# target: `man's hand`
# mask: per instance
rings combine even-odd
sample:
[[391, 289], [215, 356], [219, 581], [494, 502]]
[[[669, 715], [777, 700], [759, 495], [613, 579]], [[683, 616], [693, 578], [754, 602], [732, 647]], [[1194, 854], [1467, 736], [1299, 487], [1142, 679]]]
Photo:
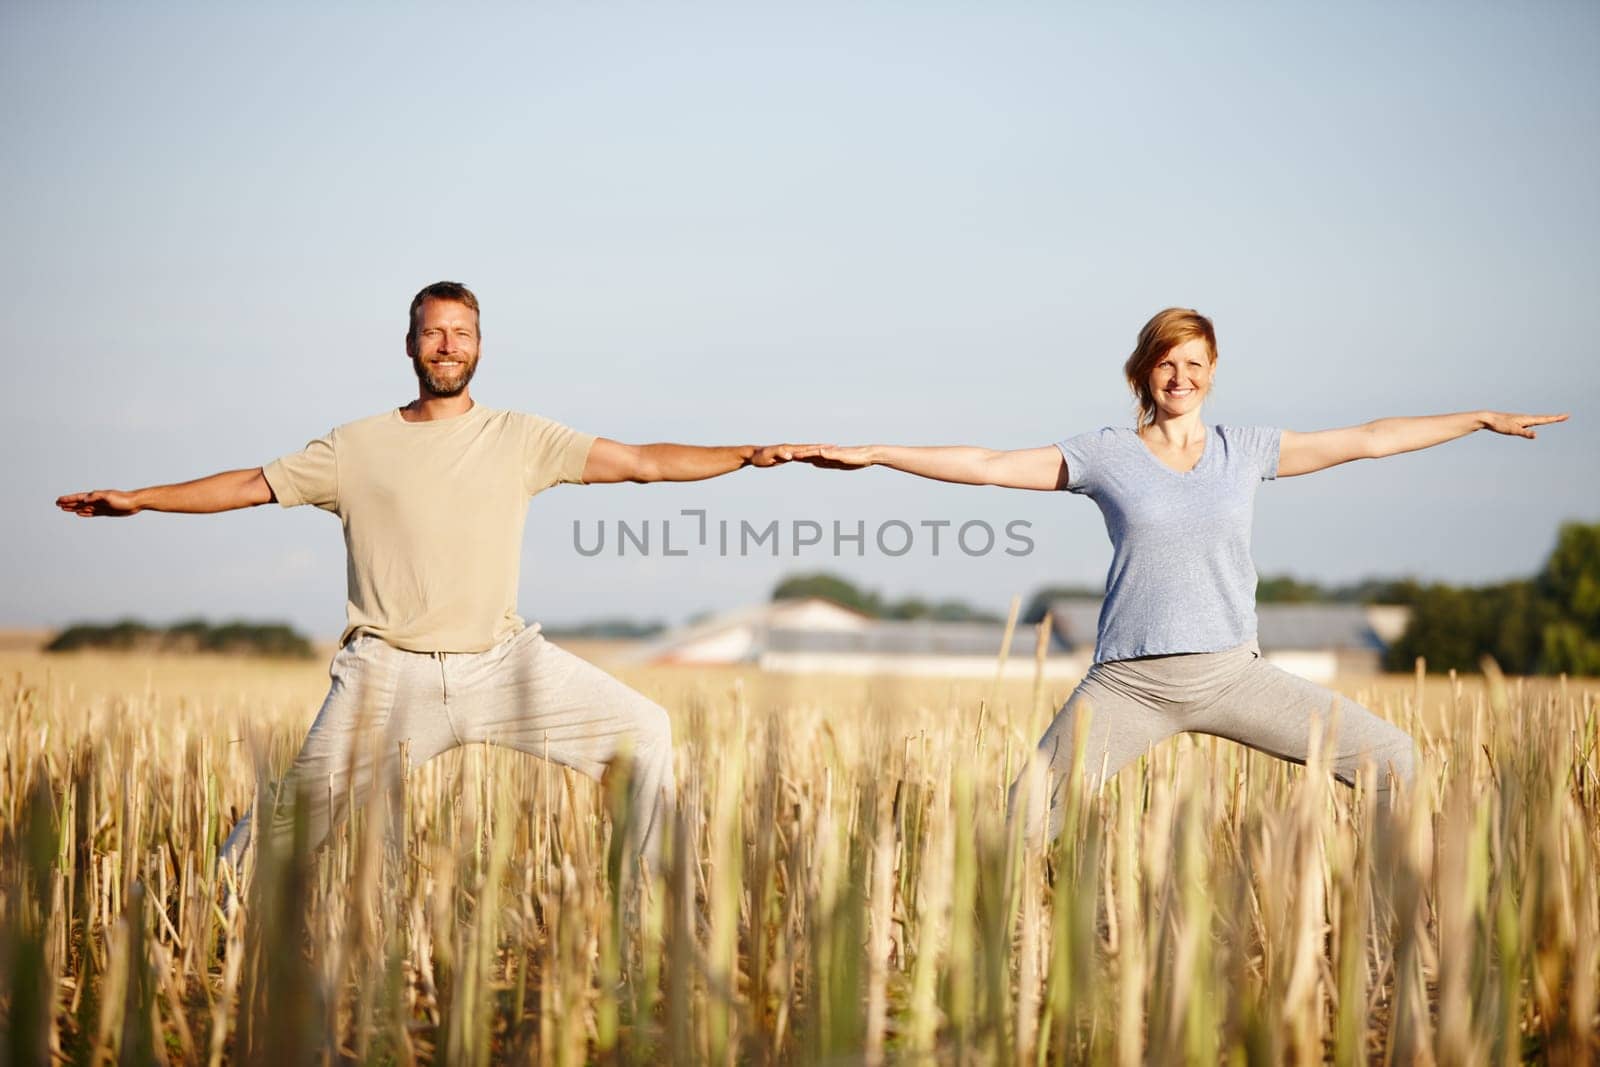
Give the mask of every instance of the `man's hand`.
[[84, 517], [108, 516], [123, 517], [146, 511], [186, 513], [213, 513], [269, 503], [276, 498], [260, 467], [223, 472], [180, 484], [149, 487], [133, 491], [102, 490], [64, 495], [55, 502], [62, 511]]
[[101, 516], [124, 517], [134, 515], [140, 510], [132, 493], [114, 490], [97, 490], [90, 492], [70, 494], [57, 498], [56, 503], [61, 510], [83, 517], [97, 517]]
[[642, 483], [695, 481], [723, 475], [747, 466], [766, 467], [780, 465], [796, 458], [796, 453], [821, 446], [785, 444], [761, 446], [749, 445], [709, 447], [667, 443], [631, 445], [604, 438], [597, 438], [587, 458], [582, 477], [584, 484]]

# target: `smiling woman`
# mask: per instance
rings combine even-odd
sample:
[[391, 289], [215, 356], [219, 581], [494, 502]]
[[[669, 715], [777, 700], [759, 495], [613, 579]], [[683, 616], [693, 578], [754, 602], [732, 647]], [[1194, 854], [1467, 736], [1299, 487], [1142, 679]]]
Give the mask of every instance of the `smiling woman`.
[[1141, 331], [1135, 349], [1123, 369], [1138, 403], [1137, 429], [1144, 444], [1162, 464], [1182, 474], [1196, 469], [1203, 455], [1206, 442], [1205, 433], [1164, 434], [1156, 429], [1158, 421], [1164, 425], [1183, 426], [1187, 415], [1198, 413], [1209, 392], [1217, 359], [1214, 329], [1208, 319], [1189, 309], [1171, 308], [1156, 314]]
[[1250, 542], [1255, 490], [1265, 481], [1439, 444], [1479, 429], [1532, 438], [1534, 426], [1566, 418], [1486, 412], [1382, 420], [1343, 429], [1301, 434], [1272, 427], [1206, 426], [1200, 412], [1216, 378], [1217, 344], [1211, 321], [1193, 309], [1167, 308], [1147, 321], [1123, 370], [1138, 407], [1134, 427], [1110, 427], [1066, 438], [1053, 446], [1004, 452], [972, 447], [825, 446], [794, 455], [819, 466], [853, 469], [877, 464], [947, 482], [1043, 490], [1062, 489], [1089, 496], [1102, 509], [1114, 551], [1099, 623], [1094, 666], [1043, 735], [1032, 770], [1013, 787], [1012, 810], [1023, 815], [1029, 834], [1058, 834], [1065, 807], [1064, 787], [1077, 765], [1090, 786], [1103, 781], [1162, 739], [1187, 730], [1225, 737], [1296, 763], [1306, 760], [1320, 721], [1336, 708], [1338, 733], [1323, 742], [1336, 777], [1354, 785], [1364, 764], [1376, 766], [1375, 797], [1384, 804], [1414, 776], [1415, 746], [1410, 736], [1352, 701], [1265, 663], [1256, 642], [1255, 573]]
[[1141, 430], [1155, 422], [1158, 414], [1174, 417], [1198, 408], [1207, 396], [1218, 355], [1214, 330], [1210, 320], [1190, 309], [1170, 308], [1157, 314], [1141, 330], [1134, 350], [1123, 370], [1139, 405], [1138, 426]]

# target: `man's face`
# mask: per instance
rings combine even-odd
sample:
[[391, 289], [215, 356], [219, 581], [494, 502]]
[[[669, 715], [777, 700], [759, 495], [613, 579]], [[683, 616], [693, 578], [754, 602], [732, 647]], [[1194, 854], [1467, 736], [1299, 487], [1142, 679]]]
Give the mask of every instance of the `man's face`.
[[455, 397], [465, 391], [475, 371], [479, 356], [479, 340], [477, 315], [470, 307], [454, 300], [430, 299], [424, 301], [418, 311], [414, 337], [408, 342], [408, 351], [422, 389], [432, 397]]

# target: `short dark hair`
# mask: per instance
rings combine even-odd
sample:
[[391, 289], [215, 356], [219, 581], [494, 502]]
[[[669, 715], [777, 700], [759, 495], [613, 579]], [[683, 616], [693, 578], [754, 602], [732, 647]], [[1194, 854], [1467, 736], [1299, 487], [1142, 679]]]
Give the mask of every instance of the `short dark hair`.
[[480, 338], [481, 334], [479, 303], [474, 293], [462, 283], [451, 281], [439, 281], [425, 287], [416, 294], [410, 305], [407, 338], [408, 345], [415, 342], [419, 311], [425, 301], [430, 299], [454, 301], [473, 309]]

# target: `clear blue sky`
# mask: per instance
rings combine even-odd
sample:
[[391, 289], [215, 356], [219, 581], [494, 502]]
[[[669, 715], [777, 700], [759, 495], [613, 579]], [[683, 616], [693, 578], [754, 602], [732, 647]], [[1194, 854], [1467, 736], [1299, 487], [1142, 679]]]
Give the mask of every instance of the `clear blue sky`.
[[[485, 302], [479, 402], [534, 411], [619, 440], [725, 443], [796, 439], [1031, 446], [1131, 417], [1119, 367], [1146, 317], [1174, 303], [1215, 316], [1222, 357], [1209, 420], [1315, 429], [1389, 415], [1480, 408], [1573, 412], [1534, 443], [1482, 435], [1438, 449], [1262, 487], [1254, 541], [1260, 570], [1334, 581], [1388, 573], [1471, 583], [1532, 572], [1564, 518], [1600, 519], [1600, 380], [1595, 343], [1600, 252], [1600, 5], [1576, 2], [1515, 5], [1235, 5], [1213, 9], [1058, 5], [475, 5], [456, 15], [431, 8], [9, 4], [0, 9], [2, 291], [16, 364], [4, 392], [6, 542], [0, 573], [0, 624], [39, 625], [125, 615], [278, 617], [331, 636], [343, 618], [343, 548], [337, 521], [311, 509], [88, 522], [54, 512], [62, 491], [149, 484], [259, 463], [415, 394], [401, 342], [410, 294], [436, 278], [465, 280]], [[1110, 555], [1098, 511], [1080, 497], [941, 486], [878, 470], [848, 475], [794, 467], [693, 486], [559, 487], [532, 502], [522, 582], [523, 613], [555, 623], [614, 614], [675, 619], [760, 598], [784, 572], [832, 568], [891, 594], [965, 598], [994, 608], [1047, 582], [1098, 582]], [[1031, 521], [1034, 553], [846, 558], [582, 557], [572, 549], [572, 521], [665, 519], [696, 505], [733, 521]]]

